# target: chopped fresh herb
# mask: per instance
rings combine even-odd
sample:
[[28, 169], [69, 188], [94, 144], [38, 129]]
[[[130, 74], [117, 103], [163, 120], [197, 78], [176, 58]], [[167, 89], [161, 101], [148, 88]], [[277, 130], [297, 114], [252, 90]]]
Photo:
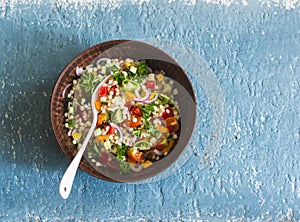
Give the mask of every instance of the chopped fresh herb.
[[70, 129], [75, 127], [75, 120], [74, 119], [70, 119], [68, 122], [68, 128]]
[[152, 135], [153, 137], [158, 138], [162, 135], [161, 132], [156, 129], [151, 122], [147, 121], [145, 124], [145, 129], [146, 129], [148, 134]]
[[120, 145], [115, 146], [117, 147], [116, 156], [117, 154], [117, 159], [120, 160], [124, 159], [125, 155], [126, 157], [126, 152], [128, 148], [129, 147], [124, 144]]
[[145, 61], [143, 60], [139, 62], [136, 64], [137, 69], [137, 73], [141, 76], [143, 76], [149, 74], [149, 68]]
[[108, 74], [114, 74], [119, 73], [119, 69], [114, 65], [109, 67], [108, 67], [106, 71], [107, 71]]
[[81, 81], [80, 85], [85, 92], [88, 93], [92, 94], [94, 90], [95, 86], [101, 79], [99, 76], [93, 73], [87, 73], [83, 75], [82, 76], [80, 80]]
[[119, 85], [122, 85], [122, 83], [125, 79], [125, 77], [123, 73], [122, 73], [116, 72], [118, 73], [115, 73], [112, 75], [113, 79], [117, 81]]
[[156, 110], [154, 108], [155, 104], [148, 104], [146, 105], [141, 105], [140, 107], [141, 109], [143, 114], [143, 118], [146, 119], [150, 118], [151, 114], [152, 113]]
[[132, 134], [140, 138], [141, 136], [141, 130], [134, 130], [133, 129]]

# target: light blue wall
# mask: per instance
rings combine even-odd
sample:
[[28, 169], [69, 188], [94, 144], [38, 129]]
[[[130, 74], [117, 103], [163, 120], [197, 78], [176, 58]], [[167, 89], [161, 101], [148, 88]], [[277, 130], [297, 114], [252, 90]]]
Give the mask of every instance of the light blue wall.
[[[176, 221], [207, 220], [216, 221], [233, 220], [258, 221], [291, 219], [300, 220], [300, 120], [300, 6], [296, 1], [294, 9], [289, 9], [287, 3], [278, 5], [275, 1], [252, 1], [247, 6], [238, 1], [229, 5], [208, 3], [217, 1], [132, 1], [107, 1], [87, 3], [76, 1], [52, 3], [48, 0], [32, 4], [25, 0], [0, 3], [0, 102], [0, 221], [126, 221]], [[196, 90], [199, 116], [196, 133], [187, 151], [191, 154], [181, 168], [172, 175], [150, 183], [130, 184], [120, 184], [101, 181], [80, 171], [77, 175], [70, 198], [64, 202], [58, 194], [58, 184], [69, 162], [60, 150], [52, 133], [49, 120], [49, 106], [52, 88], [60, 72], [69, 61], [81, 51], [95, 44], [113, 39], [151, 39], [172, 41], [189, 50], [207, 62], [211, 76], [218, 85], [217, 89], [189, 62], [183, 61]], [[215, 117], [225, 122], [224, 133], [220, 139], [222, 147], [217, 147], [218, 155], [212, 159], [211, 165], [204, 167], [200, 164], [213, 134], [213, 128], [221, 125], [213, 122], [214, 115], [220, 111], [213, 109], [215, 90], [219, 90], [224, 101], [225, 115]], [[173, 52], [174, 56], [180, 57], [180, 52]], [[269, 6], [261, 2], [269, 2]]]

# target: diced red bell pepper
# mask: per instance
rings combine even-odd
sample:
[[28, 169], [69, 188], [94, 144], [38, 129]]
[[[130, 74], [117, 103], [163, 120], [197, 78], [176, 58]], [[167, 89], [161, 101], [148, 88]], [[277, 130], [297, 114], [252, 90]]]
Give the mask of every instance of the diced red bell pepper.
[[101, 86], [99, 89], [99, 96], [102, 97], [109, 95], [108, 94], [108, 87], [106, 86]]

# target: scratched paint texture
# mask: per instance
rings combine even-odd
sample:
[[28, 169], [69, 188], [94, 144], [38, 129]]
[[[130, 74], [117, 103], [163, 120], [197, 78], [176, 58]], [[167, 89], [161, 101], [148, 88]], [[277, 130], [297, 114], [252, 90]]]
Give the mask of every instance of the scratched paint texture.
[[[218, 221], [230, 220], [237, 221], [300, 221], [300, 119], [300, 10], [298, 1], [291, 2], [293, 7], [287, 7], [283, 4], [265, 4], [261, 2], [229, 1], [198, 1], [104, 1], [100, 3], [93, 1], [61, 1], [51, 2], [47, 0], [42, 2], [18, 1], [1, 2], [0, 7], [0, 161], [0, 221], [197, 221], [201, 220]], [[168, 39], [189, 48], [205, 60], [218, 80], [225, 99], [226, 126], [222, 146], [217, 155], [207, 167], [199, 167], [203, 154], [211, 136], [211, 120], [210, 105], [194, 73], [190, 73], [198, 100], [199, 115], [195, 142], [187, 149], [192, 149], [192, 154], [180, 169], [168, 177], [150, 183], [130, 184], [109, 183], [92, 177], [83, 172], [78, 172], [70, 198], [66, 201], [61, 199], [58, 193], [59, 182], [69, 162], [56, 143], [49, 123], [49, 105], [52, 88], [60, 72], [69, 61], [81, 51], [93, 45], [107, 40], [124, 39]]]

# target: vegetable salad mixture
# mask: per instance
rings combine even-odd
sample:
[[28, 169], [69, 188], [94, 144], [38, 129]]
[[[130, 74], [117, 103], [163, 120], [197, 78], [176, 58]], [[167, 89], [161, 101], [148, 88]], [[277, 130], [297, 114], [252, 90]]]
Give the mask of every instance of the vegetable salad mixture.
[[[124, 59], [100, 59], [94, 63], [84, 68], [77, 67], [76, 72], [79, 78], [71, 84], [67, 86], [63, 93], [65, 94], [68, 87], [72, 87], [66, 97], [68, 101], [68, 108], [65, 114], [68, 131], [68, 135], [72, 138], [74, 144], [80, 146], [84, 136], [91, 126], [91, 117], [92, 113], [91, 106], [94, 106], [98, 112], [97, 121], [93, 139], [91, 140], [87, 149], [87, 155], [89, 159], [96, 167], [107, 166], [124, 173], [129, 172], [137, 172], [149, 167], [155, 162], [167, 155], [173, 147], [178, 137], [180, 126], [180, 117], [178, 103], [173, 98], [178, 92], [174, 85], [174, 81], [166, 76], [163, 70], [153, 72], [144, 61], [134, 61], [130, 59]], [[98, 97], [94, 104], [90, 104], [90, 99], [94, 90], [101, 81], [108, 75], [112, 76], [99, 88]]]

